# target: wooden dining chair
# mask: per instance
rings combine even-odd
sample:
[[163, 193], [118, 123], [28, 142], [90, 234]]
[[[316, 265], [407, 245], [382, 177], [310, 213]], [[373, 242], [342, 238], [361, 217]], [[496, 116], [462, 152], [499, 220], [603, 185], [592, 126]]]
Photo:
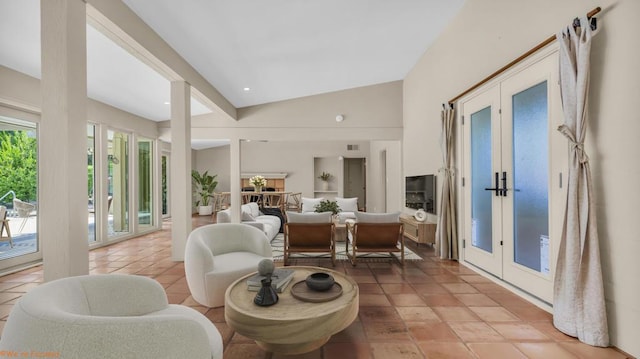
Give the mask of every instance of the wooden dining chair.
[[296, 192], [294, 193], [290, 193], [287, 195], [286, 202], [286, 210], [289, 211], [301, 212], [302, 208], [302, 192]]

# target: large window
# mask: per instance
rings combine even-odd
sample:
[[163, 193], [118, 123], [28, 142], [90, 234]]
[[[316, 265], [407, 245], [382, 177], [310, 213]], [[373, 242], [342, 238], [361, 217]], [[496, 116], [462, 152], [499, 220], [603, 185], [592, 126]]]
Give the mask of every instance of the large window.
[[0, 206], [4, 206], [7, 221], [0, 221], [0, 225], [2, 241], [0, 241], [0, 269], [32, 260], [32, 254], [39, 253], [37, 204], [38, 200], [37, 195], [38, 171], [37, 148], [38, 144], [36, 124], [29, 122], [12, 118], [0, 116]]

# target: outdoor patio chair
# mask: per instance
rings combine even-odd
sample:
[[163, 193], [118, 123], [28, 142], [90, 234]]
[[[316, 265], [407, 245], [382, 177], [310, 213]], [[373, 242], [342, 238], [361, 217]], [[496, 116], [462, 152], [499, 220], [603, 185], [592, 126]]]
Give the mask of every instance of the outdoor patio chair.
[[32, 211], [35, 210], [35, 205], [21, 200], [14, 197], [13, 201], [14, 209], [17, 213], [19, 217], [23, 219], [21, 223], [19, 228], [18, 233], [22, 233], [22, 231]]
[[284, 265], [286, 266], [291, 253], [330, 253], [333, 266], [335, 266], [336, 251], [335, 250], [335, 225], [333, 222], [331, 212], [316, 213], [305, 213], [287, 212], [287, 223], [285, 223], [284, 238]]
[[[13, 248], [13, 243], [10, 231], [9, 223], [8, 219], [6, 219], [7, 214], [7, 210], [5, 206], [0, 206], [0, 241], [9, 241], [11, 248]], [[6, 231], [6, 237], [4, 234]]]
[[403, 225], [399, 220], [400, 212], [392, 213], [372, 213], [356, 212], [356, 222], [347, 222], [348, 239], [346, 242], [346, 252], [353, 266], [355, 267], [359, 253], [388, 253], [391, 258], [398, 258], [392, 255], [395, 252], [400, 252], [400, 257], [399, 262], [404, 266], [404, 246]]

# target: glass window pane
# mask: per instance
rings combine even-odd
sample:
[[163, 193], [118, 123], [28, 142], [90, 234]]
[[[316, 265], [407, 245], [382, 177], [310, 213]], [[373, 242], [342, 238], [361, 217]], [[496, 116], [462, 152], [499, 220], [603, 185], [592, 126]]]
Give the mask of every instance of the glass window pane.
[[514, 261], [537, 271], [548, 272], [549, 265], [548, 240], [548, 134], [547, 97], [547, 82], [545, 81], [513, 96], [513, 142], [514, 220]]
[[153, 225], [153, 164], [153, 141], [146, 139], [139, 139], [138, 142], [138, 222], [141, 227], [148, 227]]
[[33, 123], [5, 117], [0, 117], [0, 206], [4, 206], [2, 218], [0, 218], [0, 260], [12, 258], [37, 252], [39, 247], [38, 239], [37, 192], [38, 165], [37, 152], [38, 141], [36, 127]]
[[97, 201], [96, 202], [95, 183], [95, 125], [87, 124], [87, 154], [88, 194], [88, 241], [91, 243], [96, 241], [96, 225], [95, 220], [96, 218], [95, 213]]
[[471, 115], [470, 125], [471, 129], [471, 189], [472, 193], [471, 197], [472, 235], [471, 241], [473, 246], [477, 247], [491, 253], [492, 251], [492, 198], [494, 192], [484, 190], [493, 186], [491, 147], [491, 107], [488, 107]]
[[168, 191], [167, 193], [168, 185], [168, 158], [165, 154], [162, 157], [162, 215], [168, 215]]
[[129, 232], [129, 183], [128, 179], [129, 159], [128, 147], [129, 143], [129, 136], [124, 133], [108, 130], [108, 193], [107, 197], [108, 217], [108, 224], [107, 228], [109, 237], [125, 234]]

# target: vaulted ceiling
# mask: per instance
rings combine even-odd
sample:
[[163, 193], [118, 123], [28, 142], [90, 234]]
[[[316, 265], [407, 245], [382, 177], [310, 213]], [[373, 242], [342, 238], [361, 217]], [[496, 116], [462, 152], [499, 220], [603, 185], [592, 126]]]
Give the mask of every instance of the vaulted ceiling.
[[[403, 0], [399, 1], [377, 0], [308, 0], [302, 1], [280, 0], [260, 1], [234, 0], [153, 0], [121, 0], [156, 32], [236, 107], [242, 107], [398, 80], [402, 79], [461, 7], [465, 0]], [[111, 41], [88, 24], [87, 39], [88, 93], [90, 97], [124, 110], [155, 121], [169, 119], [169, 81]], [[40, 0], [0, 0], [0, 65], [40, 78]], [[192, 99], [193, 114], [207, 113], [209, 109]]]

